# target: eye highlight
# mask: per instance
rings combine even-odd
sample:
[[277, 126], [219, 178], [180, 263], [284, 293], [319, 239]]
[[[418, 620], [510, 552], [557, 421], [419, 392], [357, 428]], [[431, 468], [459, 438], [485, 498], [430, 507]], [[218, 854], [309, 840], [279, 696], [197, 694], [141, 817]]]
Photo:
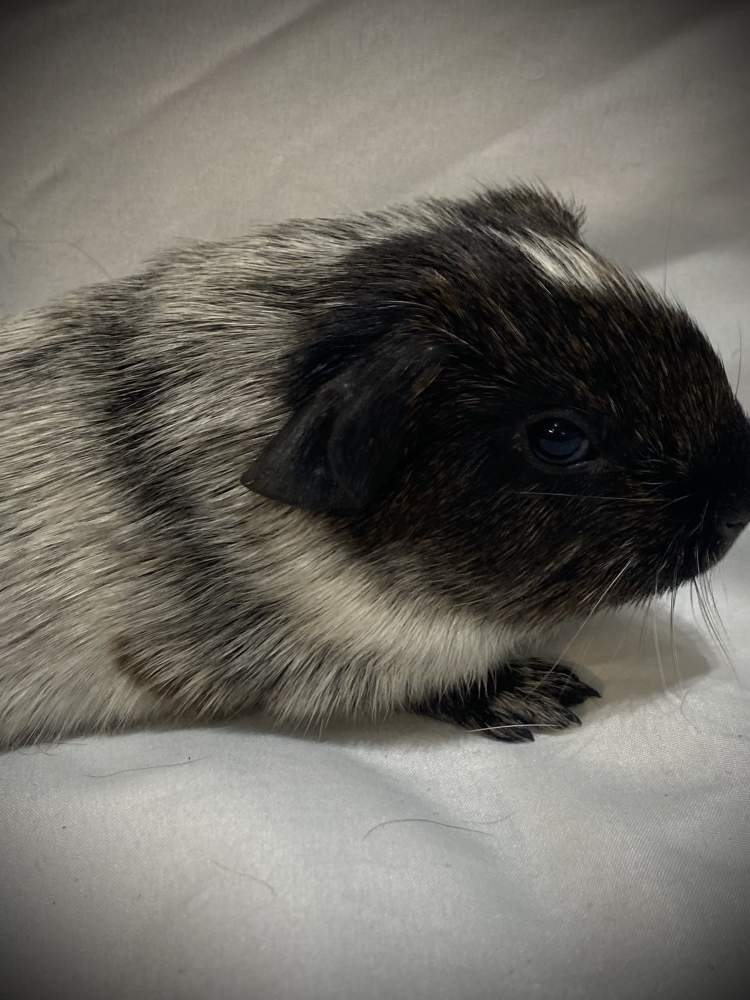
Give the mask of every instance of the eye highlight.
[[534, 456], [544, 463], [557, 466], [568, 466], [584, 460], [591, 452], [591, 444], [587, 432], [575, 422], [567, 417], [549, 415], [535, 419], [526, 426], [529, 445]]

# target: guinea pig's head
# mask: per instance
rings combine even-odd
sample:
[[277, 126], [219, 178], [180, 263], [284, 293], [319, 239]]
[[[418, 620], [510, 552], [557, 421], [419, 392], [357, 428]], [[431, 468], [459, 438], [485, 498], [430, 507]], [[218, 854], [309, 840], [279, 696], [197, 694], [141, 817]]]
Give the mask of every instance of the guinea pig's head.
[[649, 599], [703, 573], [721, 558], [750, 519], [750, 425], [710, 344], [687, 314], [632, 274], [612, 265], [580, 240], [580, 214], [544, 192], [524, 187], [490, 192], [465, 202], [428, 202], [407, 227], [371, 238], [320, 278], [320, 300], [298, 307], [302, 346], [292, 359], [292, 415], [245, 476], [245, 485], [278, 501], [301, 507], [341, 525], [342, 540], [380, 566], [417, 568], [426, 585], [458, 602], [531, 625], [606, 606]]

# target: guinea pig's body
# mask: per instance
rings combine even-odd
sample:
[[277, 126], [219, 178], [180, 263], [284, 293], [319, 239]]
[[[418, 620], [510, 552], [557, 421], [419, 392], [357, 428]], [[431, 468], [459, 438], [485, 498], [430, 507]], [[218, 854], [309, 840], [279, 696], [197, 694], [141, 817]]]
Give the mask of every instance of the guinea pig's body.
[[530, 727], [575, 722], [569, 706], [594, 693], [566, 670], [519, 658], [517, 649], [561, 618], [664, 591], [717, 560], [750, 515], [750, 432], [718, 360], [687, 317], [590, 251], [579, 239], [577, 214], [545, 193], [517, 187], [464, 202], [433, 202], [351, 220], [289, 223], [234, 242], [196, 245], [166, 254], [136, 277], [98, 286], [2, 327], [0, 694], [0, 746], [158, 720], [224, 718], [258, 708], [288, 722], [319, 725], [336, 716], [378, 715], [408, 707], [510, 738], [531, 738]]

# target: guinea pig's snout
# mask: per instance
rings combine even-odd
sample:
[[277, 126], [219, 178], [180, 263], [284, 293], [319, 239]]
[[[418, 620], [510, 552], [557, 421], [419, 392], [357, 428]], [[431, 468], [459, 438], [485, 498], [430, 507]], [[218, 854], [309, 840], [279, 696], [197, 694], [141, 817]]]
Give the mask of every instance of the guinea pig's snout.
[[723, 544], [727, 548], [732, 545], [750, 521], [750, 500], [743, 503], [737, 503], [726, 509], [717, 516], [717, 532]]

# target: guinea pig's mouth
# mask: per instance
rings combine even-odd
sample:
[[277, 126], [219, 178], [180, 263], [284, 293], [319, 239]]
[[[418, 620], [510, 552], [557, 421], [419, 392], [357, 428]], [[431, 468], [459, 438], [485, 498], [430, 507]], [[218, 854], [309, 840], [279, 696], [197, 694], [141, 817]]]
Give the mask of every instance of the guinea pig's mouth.
[[678, 587], [704, 577], [725, 557], [750, 521], [750, 506], [747, 516], [735, 513], [732, 508], [718, 515], [706, 503], [698, 517], [698, 523], [688, 524], [669, 539], [668, 533], [660, 551], [653, 551], [648, 555], [634, 560], [623, 584], [630, 584], [633, 595], [630, 599], [643, 600], [675, 591]]
[[[700, 578], [714, 568], [724, 555], [722, 548], [718, 546], [711, 546], [703, 547], [693, 546], [687, 550], [677, 566], [669, 582], [672, 589]], [[665, 587], [667, 582], [665, 578]]]
[[673, 578], [676, 585], [698, 578], [713, 568], [726, 556], [750, 521], [750, 503], [746, 508], [733, 504], [720, 511], [712, 511], [705, 513], [697, 530], [687, 539], [677, 564]]

